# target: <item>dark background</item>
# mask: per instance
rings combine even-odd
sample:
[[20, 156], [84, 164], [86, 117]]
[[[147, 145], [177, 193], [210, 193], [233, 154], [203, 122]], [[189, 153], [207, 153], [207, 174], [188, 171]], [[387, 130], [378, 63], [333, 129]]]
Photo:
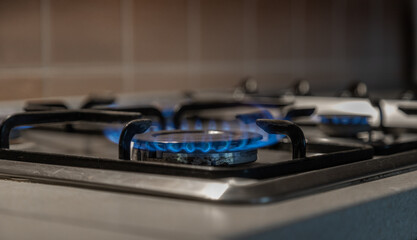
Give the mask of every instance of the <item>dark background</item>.
[[399, 0], [177, 0], [0, 0], [0, 84], [0, 100], [11, 99], [85, 94], [106, 90], [117, 92], [194, 89], [233, 88], [244, 76], [253, 76], [259, 81], [261, 90], [273, 91], [290, 85], [294, 79], [303, 78], [311, 82], [313, 92], [337, 92], [354, 80], [361, 80], [368, 84], [371, 91], [383, 91], [396, 92], [411, 87], [414, 55], [413, 18], [411, 1]]

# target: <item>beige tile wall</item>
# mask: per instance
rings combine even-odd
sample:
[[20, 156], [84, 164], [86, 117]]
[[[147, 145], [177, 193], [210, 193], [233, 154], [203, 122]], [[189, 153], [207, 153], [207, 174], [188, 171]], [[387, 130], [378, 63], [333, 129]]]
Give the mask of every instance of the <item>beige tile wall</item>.
[[[257, 58], [264, 61], [273, 60], [277, 61], [282, 60], [290, 60], [294, 57], [292, 49], [294, 48], [301, 47], [298, 43], [303, 36], [300, 34], [300, 26], [295, 26], [299, 21], [292, 19], [292, 13], [296, 11], [293, 8], [296, 3], [290, 0], [275, 1], [273, 0], [262, 0], [257, 2], [257, 43]], [[304, 6], [300, 6], [298, 10], [303, 11]], [[301, 59], [302, 56], [295, 56]]]
[[136, 62], [186, 62], [188, 53], [187, 44], [187, 11], [188, 5], [186, 0], [139, 0], [133, 2], [134, 8], [133, 16], [134, 30], [134, 57]]
[[85, 63], [109, 63], [118, 64], [121, 60], [121, 16], [120, 1], [108, 0], [49, 0], [50, 16], [50, 35], [51, 47], [50, 56], [51, 60], [50, 64]]
[[303, 78], [311, 81], [314, 90], [339, 90], [353, 79], [363, 80], [374, 88], [399, 88], [404, 84], [403, 49], [403, 1], [345, 0], [99, 0], [0, 0], [0, 100], [39, 97], [86, 94], [93, 92], [108, 90], [118, 92], [234, 87], [242, 77], [253, 76], [259, 80], [261, 89], [268, 90], [278, 89], [289, 85], [293, 79]]
[[20, 99], [31, 98], [38, 98], [42, 97], [42, 79], [36, 78], [31, 78], [12, 78], [0, 79], [2, 86], [0, 89], [0, 100]]
[[238, 0], [230, 0], [226, 1], [218, 0], [202, 0], [201, 3], [200, 19], [201, 23], [201, 60], [210, 62], [217, 61], [233, 61], [240, 62], [243, 60], [244, 48], [244, 1]]
[[0, 67], [19, 66], [26, 66], [28, 65], [39, 66], [41, 62], [41, 51], [40, 16], [40, 1], [34, 0], [0, 0]]

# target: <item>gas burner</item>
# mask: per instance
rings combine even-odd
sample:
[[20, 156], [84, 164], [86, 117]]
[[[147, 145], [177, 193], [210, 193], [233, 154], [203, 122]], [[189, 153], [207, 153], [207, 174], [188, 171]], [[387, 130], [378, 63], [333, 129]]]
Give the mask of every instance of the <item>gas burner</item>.
[[172, 130], [168, 131], [148, 132], [139, 136], [134, 140], [135, 144], [133, 150], [133, 155], [136, 160], [165, 162], [174, 163], [181, 163], [197, 165], [208, 165], [212, 166], [227, 165], [233, 165], [252, 162], [257, 160], [257, 152], [256, 143], [262, 139], [262, 135], [257, 133], [242, 131], [206, 130]]
[[371, 127], [368, 122], [369, 116], [353, 115], [321, 115], [320, 118], [321, 120], [319, 125], [318, 125], [321, 130], [328, 135], [334, 137], [357, 137], [358, 133], [365, 132], [371, 132]]

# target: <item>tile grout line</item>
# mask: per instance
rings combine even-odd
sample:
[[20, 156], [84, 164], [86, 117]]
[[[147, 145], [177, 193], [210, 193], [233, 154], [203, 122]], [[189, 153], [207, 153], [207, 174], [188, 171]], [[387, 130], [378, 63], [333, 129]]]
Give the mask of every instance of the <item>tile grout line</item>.
[[[338, 78], [341, 76], [348, 76], [347, 59], [346, 31], [347, 13], [347, 0], [339, 0], [334, 2], [332, 9], [332, 30], [331, 28], [332, 33], [331, 37], [332, 49], [332, 57], [334, 60], [333, 71], [333, 75]], [[344, 79], [339, 79], [347, 85], [348, 78]]]
[[[372, 68], [374, 71], [373, 77], [375, 77], [379, 71], [379, 67], [381, 66], [381, 62], [383, 62], [383, 58], [381, 57], [381, 53], [384, 47], [383, 40], [380, 36], [384, 36], [384, 30], [383, 26], [384, 22], [384, 2], [376, 0], [372, 0], [371, 3], [370, 26], [372, 39], [371, 56], [375, 56], [378, 61], [374, 62]], [[380, 77], [382, 76], [377, 76]]]
[[[412, 19], [411, 17], [412, 22], [412, 26], [413, 30], [412, 37], [413, 39], [417, 39], [417, 33], [416, 28], [417, 30], [417, 1], [412, 1], [410, 5], [411, 5], [411, 11], [413, 14]], [[417, 83], [417, 62], [414, 60], [411, 67], [413, 68], [413, 71], [411, 72], [412, 84], [415, 86]], [[414, 48], [414, 52], [412, 52], [413, 56], [417, 56], [417, 48], [415, 45]], [[413, 43], [415, 44], [415, 42]]]
[[257, 76], [257, 41], [258, 43], [257, 34], [257, 2], [254, 0], [244, 0], [244, 14], [243, 19], [244, 39], [244, 73], [246, 76], [255, 77]]
[[42, 77], [41, 81], [42, 85], [42, 97], [46, 96], [46, 83], [50, 76], [49, 65], [51, 61], [51, 21], [50, 0], [41, 0], [40, 9], [41, 23], [40, 21], [41, 41], [41, 62], [42, 68], [41, 73]]
[[306, 4], [305, 0], [297, 0], [291, 2], [291, 53], [293, 61], [292, 62], [297, 64], [292, 64], [291, 69], [291, 74], [293, 79], [298, 78], [304, 78], [306, 74], [305, 49], [306, 41], [305, 43], [306, 13]]
[[[187, 83], [188, 87], [197, 85], [201, 87], [201, 24], [201, 4], [200, 0], [188, 0], [187, 5], [187, 26], [188, 56], [188, 78]], [[197, 82], [197, 84], [193, 84], [192, 82]]]
[[122, 88], [124, 92], [131, 91], [134, 87], [135, 78], [134, 63], [134, 42], [133, 25], [134, 17], [133, 6], [134, 4], [132, 0], [121, 0], [121, 31], [122, 39], [121, 44], [122, 44], [121, 48], [122, 54]]
[[[119, 65], [73, 65], [51, 66], [47, 66], [48, 74], [49, 76], [60, 75], [84, 75], [99, 76], [114, 75], [123, 71], [123, 67]], [[182, 72], [188, 65], [187, 61], [182, 63], [160, 62], [145, 63], [144, 62], [131, 64], [131, 72], [134, 74], [139, 72], [146, 73], [156, 72], [170, 74], [177, 74]], [[297, 60], [286, 60], [259, 60], [260, 65], [257, 67], [260, 72], [264, 72], [270, 74], [280, 74], [288, 72], [292, 65], [298, 65], [303, 64]], [[212, 72], [231, 73], [235, 72], [235, 69], [241, 66], [241, 62], [231, 61], [226, 61], [206, 62], [203, 69], [200, 69], [200, 73], [210, 73]], [[21, 67], [15, 68], [2, 68], [0, 72], [0, 77], [18, 76], [27, 76], [28, 74], [37, 75], [42, 75], [44, 69], [41, 67]], [[343, 59], [338, 59], [338, 60], [323, 58], [318, 58], [303, 68], [310, 73], [318, 73], [327, 69], [332, 64], [337, 65], [341, 65], [346, 61]], [[360, 65], [369, 64], [370, 62], [378, 60], [377, 57], [371, 57], [367, 58], [358, 58], [352, 59]], [[55, 81], [59, 81], [61, 79], [55, 79]]]

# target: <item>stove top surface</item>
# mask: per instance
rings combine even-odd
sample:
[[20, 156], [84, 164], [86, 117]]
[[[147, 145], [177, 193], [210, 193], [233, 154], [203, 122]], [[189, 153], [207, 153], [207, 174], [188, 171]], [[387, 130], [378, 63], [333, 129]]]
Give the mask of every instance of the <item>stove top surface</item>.
[[[381, 239], [409, 238], [416, 235], [414, 224], [417, 219], [414, 209], [414, 203], [417, 196], [416, 183], [417, 171], [412, 172], [305, 196], [272, 204], [256, 205], [224, 205], [132, 194], [55, 185], [33, 183], [24, 178], [5, 178], [1, 180], [0, 222], [2, 239], [30, 238], [52, 239], [89, 238], [112, 239], [116, 238], [131, 239], [170, 239], [174, 238], [189, 239], [266, 239], [270, 238], [297, 239], [348, 239], [352, 238]], [[68, 167], [61, 167], [53, 170], [64, 172]], [[21, 163], [20, 169], [26, 164], [34, 163]]]
[[[42, 229], [44, 224], [53, 224], [64, 232], [83, 228], [77, 221], [88, 222], [90, 227], [86, 230], [90, 236], [117, 237], [137, 236], [168, 239], [171, 234], [187, 239], [202, 234], [210, 238], [255, 238], [273, 236], [319, 236], [329, 223], [346, 226], [363, 233], [373, 229], [374, 224], [366, 224], [369, 218], [362, 216], [365, 210], [381, 224], [386, 224], [390, 216], [412, 219], [411, 211], [407, 210], [415, 194], [414, 171], [417, 167], [417, 136], [411, 125], [413, 103], [381, 100], [382, 113], [367, 100], [352, 100], [353, 105], [346, 99], [330, 104], [334, 99], [301, 97], [292, 99], [256, 102], [230, 100], [225, 107], [217, 102], [183, 104], [176, 108], [137, 104], [90, 110], [60, 110], [51, 126], [49, 112], [36, 106], [37, 112], [15, 116], [19, 123], [3, 124], [2, 140], [10, 129], [10, 149], [1, 139], [0, 185], [14, 189], [10, 195], [1, 198], [0, 215], [11, 216], [12, 221], [30, 223]], [[143, 117], [154, 120], [148, 132], [136, 125], [133, 132], [126, 131], [126, 124], [111, 125], [113, 137], [103, 135], [115, 118], [106, 111], [141, 112]], [[339, 133], [351, 128], [358, 132], [349, 136], [335, 134], [317, 127], [321, 125]], [[398, 105], [396, 117], [384, 117], [384, 105], [388, 110]], [[255, 121], [266, 117], [271, 125], [259, 129]], [[339, 106], [348, 107], [354, 106], [365, 107], [357, 113], [355, 109], [329, 111]], [[28, 197], [39, 207], [35, 210], [24, 206]], [[328, 230], [328, 236], [338, 236], [350, 233], [343, 228], [337, 233]], [[139, 116], [120, 113], [127, 122]], [[408, 225], [393, 224], [396, 232]], [[62, 204], [79, 213], [72, 213], [64, 208], [58, 209]], [[31, 123], [26, 120], [27, 116], [40, 122]], [[121, 150], [128, 154], [129, 159], [122, 158]], [[371, 110], [370, 115], [363, 115], [363, 109]], [[327, 109], [310, 107], [317, 103]], [[20, 216], [20, 209], [31, 214]], [[55, 202], [50, 206], [42, 205], [42, 202]], [[96, 125], [93, 121], [98, 120], [106, 125]], [[114, 219], [114, 210], [122, 217]], [[1, 230], [5, 237], [11, 232]], [[264, 140], [262, 145], [250, 146]], [[211, 121], [217, 122], [213, 130]], [[181, 221], [173, 221], [182, 215]], [[18, 198], [15, 206], [11, 202]], [[87, 120], [89, 124], [78, 122]], [[291, 122], [299, 123], [299, 127]]]

